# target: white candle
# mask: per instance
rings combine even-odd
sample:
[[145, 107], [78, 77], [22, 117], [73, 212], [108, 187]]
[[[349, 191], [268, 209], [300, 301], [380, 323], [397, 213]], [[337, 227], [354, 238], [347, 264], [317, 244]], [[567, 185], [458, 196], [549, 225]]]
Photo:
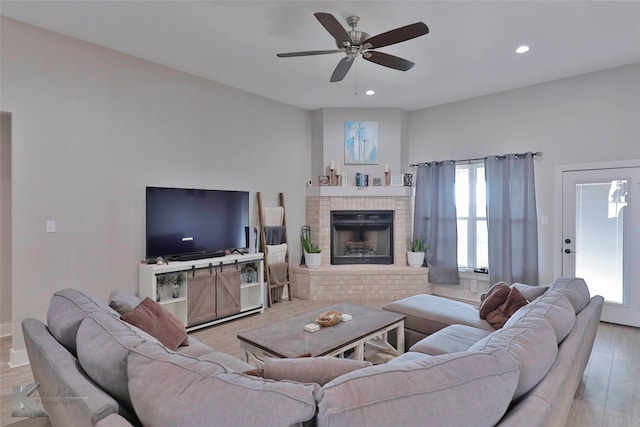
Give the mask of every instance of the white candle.
[[330, 164], [330, 169], [333, 169], [331, 170], [335, 169], [335, 165], [334, 161], [331, 161]]
[[336, 168], [336, 170], [335, 174], [338, 176], [340, 176], [340, 168], [338, 168], [340, 167]]
[[389, 166], [390, 165], [386, 164], [385, 163], [384, 172], [389, 172]]

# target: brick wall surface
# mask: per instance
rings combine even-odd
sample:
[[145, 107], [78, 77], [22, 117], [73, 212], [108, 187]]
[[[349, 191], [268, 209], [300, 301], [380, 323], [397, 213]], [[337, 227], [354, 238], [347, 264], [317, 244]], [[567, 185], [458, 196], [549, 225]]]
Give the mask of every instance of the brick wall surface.
[[[292, 295], [303, 299], [337, 301], [353, 299], [368, 300], [380, 300], [403, 297], [423, 293], [433, 293], [432, 286], [427, 282], [427, 268], [412, 268], [407, 266], [406, 253], [412, 227], [412, 214], [413, 198], [404, 196], [358, 197], [332, 197], [319, 196], [306, 198], [306, 224], [310, 226], [312, 241], [317, 242], [323, 253], [321, 267], [317, 269], [309, 269], [304, 266], [297, 266], [292, 268]], [[366, 265], [360, 264], [335, 266], [330, 264], [330, 214], [331, 210], [394, 210], [394, 265]]]

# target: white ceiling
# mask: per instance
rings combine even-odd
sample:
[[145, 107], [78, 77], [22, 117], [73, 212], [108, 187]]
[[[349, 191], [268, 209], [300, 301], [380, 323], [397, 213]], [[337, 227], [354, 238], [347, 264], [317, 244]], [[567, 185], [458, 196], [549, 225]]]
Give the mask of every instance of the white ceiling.
[[[9, 17], [269, 98], [306, 109], [338, 107], [391, 107], [412, 110], [636, 62], [640, 62], [640, 1], [307, 1], [1, 1], [0, 14]], [[343, 82], [329, 84], [329, 77], [343, 54], [277, 59], [277, 52], [335, 49], [334, 40], [313, 16], [314, 12], [330, 12], [347, 28], [346, 17], [357, 14], [361, 19], [358, 29], [373, 35], [419, 21], [425, 22], [431, 31], [428, 35], [378, 50], [408, 59], [417, 64], [406, 73], [358, 59]], [[518, 55], [513, 52], [521, 44], [531, 45], [529, 54]], [[364, 96], [365, 89], [375, 89], [375, 96]]]

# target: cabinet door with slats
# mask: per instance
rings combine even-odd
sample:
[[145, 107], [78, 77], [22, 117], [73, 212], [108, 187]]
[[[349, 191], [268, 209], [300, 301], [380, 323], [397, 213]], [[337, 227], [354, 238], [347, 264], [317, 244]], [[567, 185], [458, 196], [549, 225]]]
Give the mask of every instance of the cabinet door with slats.
[[216, 272], [207, 268], [195, 270], [195, 278], [191, 272], [187, 273], [188, 310], [187, 321], [187, 326], [192, 326], [210, 321], [216, 319]]
[[226, 266], [217, 270], [216, 285], [216, 307], [217, 317], [223, 317], [238, 313], [240, 312], [241, 288], [240, 270], [233, 266]]

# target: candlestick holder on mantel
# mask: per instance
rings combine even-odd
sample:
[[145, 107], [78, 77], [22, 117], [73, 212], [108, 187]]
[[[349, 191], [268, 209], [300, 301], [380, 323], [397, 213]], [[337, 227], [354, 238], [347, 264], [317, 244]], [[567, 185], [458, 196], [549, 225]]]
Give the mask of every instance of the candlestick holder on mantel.
[[389, 171], [385, 171], [384, 173], [385, 177], [385, 186], [390, 186], [390, 173]]

